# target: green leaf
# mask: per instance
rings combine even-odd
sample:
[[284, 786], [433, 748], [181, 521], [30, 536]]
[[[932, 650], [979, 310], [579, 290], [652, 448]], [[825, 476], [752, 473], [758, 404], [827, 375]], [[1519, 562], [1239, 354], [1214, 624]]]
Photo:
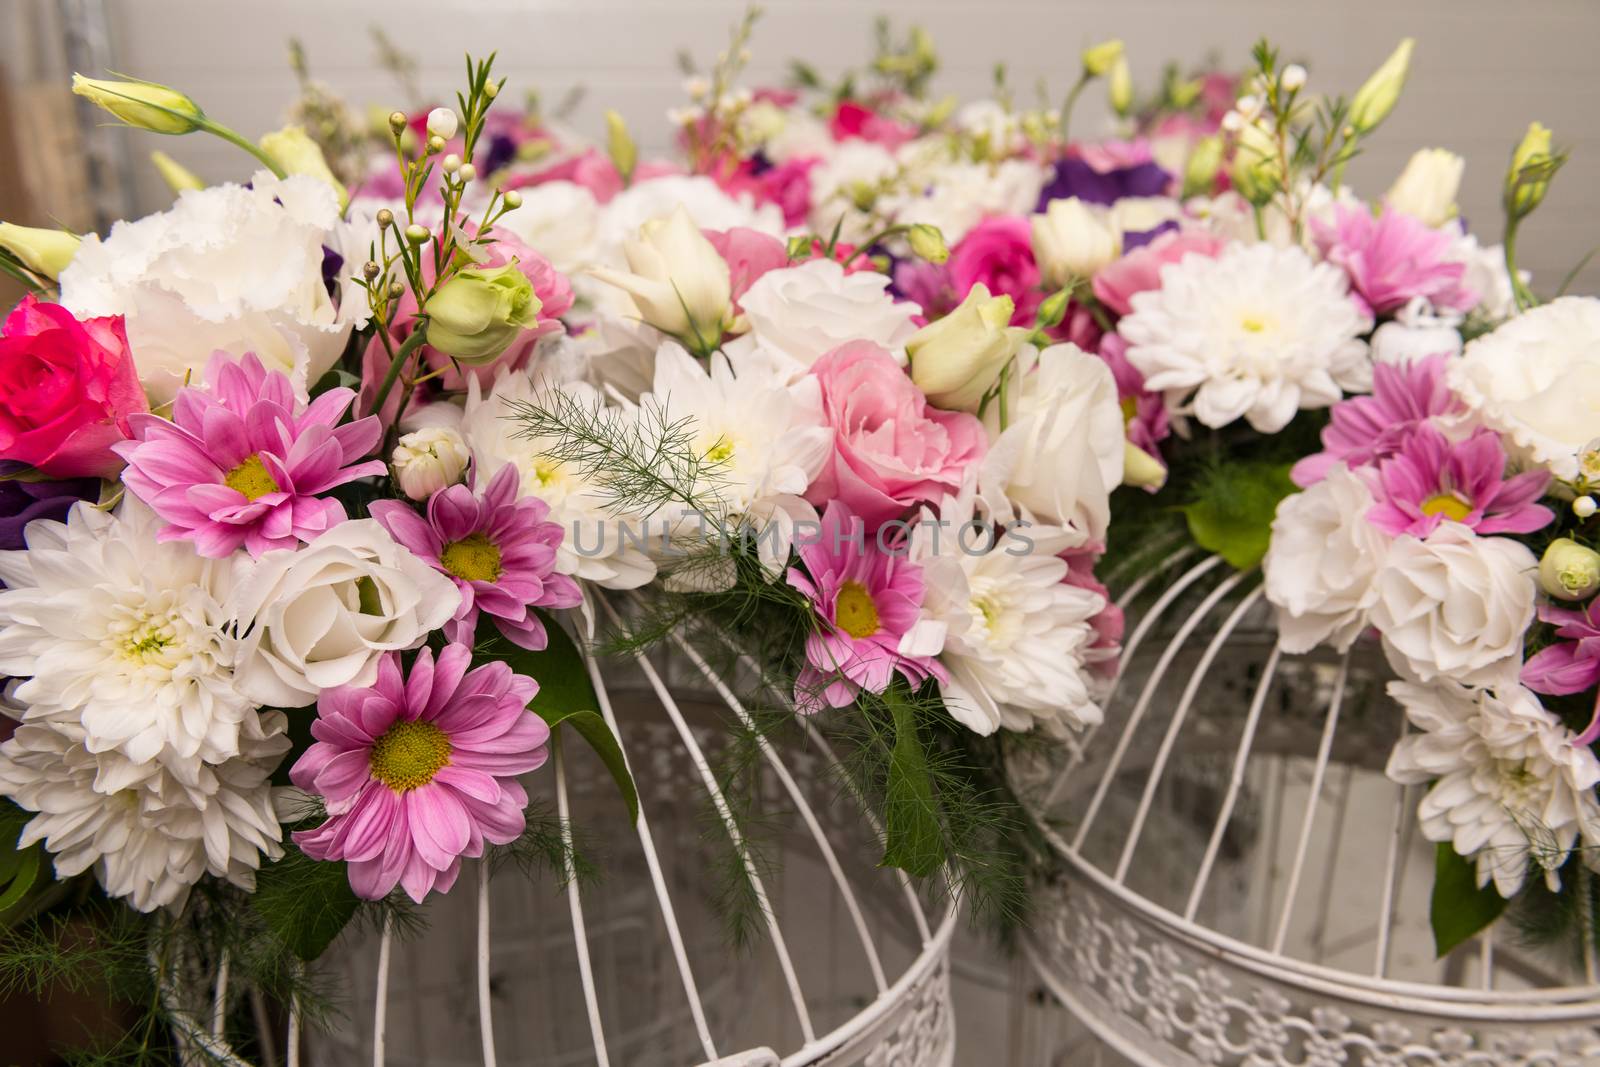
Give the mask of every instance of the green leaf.
[[893, 716], [895, 736], [886, 778], [885, 850], [881, 865], [901, 868], [916, 876], [930, 875], [944, 862], [945, 852], [925, 749], [917, 730], [915, 711], [897, 682], [882, 694]]
[[17, 842], [32, 814], [9, 800], [0, 799], [0, 925], [4, 925], [5, 913], [23, 901], [34, 888], [44, 867], [42, 845], [37, 843], [23, 849], [17, 849]]
[[1449, 842], [1441, 842], [1436, 847], [1436, 872], [1431, 901], [1430, 916], [1437, 956], [1442, 958], [1454, 948], [1483, 930], [1503, 912], [1508, 902], [1495, 890], [1493, 883], [1481, 888], [1477, 885], [1475, 864], [1469, 859], [1458, 854]]
[[349, 885], [346, 863], [315, 861], [291, 844], [281, 859], [260, 869], [251, 903], [271, 930], [302, 960], [311, 961], [320, 957], [355, 914], [361, 902]]
[[597, 710], [599, 703], [582, 655], [564, 628], [547, 613], [538, 612], [548, 635], [547, 648], [537, 652], [515, 647], [493, 656], [505, 660], [515, 671], [539, 682], [539, 690], [529, 705], [530, 710], [541, 716], [553, 732], [563, 725], [570, 725], [591, 747], [613, 777], [633, 822], [637, 821], [639, 804], [636, 786], [629, 771], [619, 742]]
[[1251, 461], [1230, 463], [1203, 479], [1197, 499], [1182, 508], [1192, 537], [1200, 546], [1221, 556], [1236, 569], [1246, 570], [1257, 565], [1265, 554], [1270, 541], [1271, 525], [1279, 502], [1297, 490], [1289, 475], [1290, 465]]

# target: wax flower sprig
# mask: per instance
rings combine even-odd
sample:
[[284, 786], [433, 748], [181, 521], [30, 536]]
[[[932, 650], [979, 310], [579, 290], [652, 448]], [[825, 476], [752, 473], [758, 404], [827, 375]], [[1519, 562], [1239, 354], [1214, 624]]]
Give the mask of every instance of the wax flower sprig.
[[679, 57], [687, 75], [685, 86], [693, 103], [691, 107], [669, 111], [669, 118], [683, 130], [690, 170], [697, 174], [712, 174], [718, 169], [736, 167], [741, 154], [739, 140], [743, 113], [753, 102], [753, 94], [747, 89], [738, 89], [735, 84], [750, 60], [749, 42], [762, 9], [752, 4], [734, 26], [728, 47], [719, 53], [707, 76], [697, 75], [687, 54]]

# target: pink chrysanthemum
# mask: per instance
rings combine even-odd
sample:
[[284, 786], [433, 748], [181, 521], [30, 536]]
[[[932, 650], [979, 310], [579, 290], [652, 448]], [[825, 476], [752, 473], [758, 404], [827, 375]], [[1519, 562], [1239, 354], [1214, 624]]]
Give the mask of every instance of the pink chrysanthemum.
[[243, 546], [254, 556], [308, 542], [347, 517], [342, 504], [322, 495], [352, 480], [387, 472], [383, 461], [356, 462], [376, 448], [382, 433], [378, 420], [370, 417], [338, 425], [356, 395], [348, 388], [329, 389], [306, 406], [297, 402], [287, 375], [266, 371], [253, 353], [236, 362], [219, 352], [207, 366], [207, 389], [185, 387], [175, 398], [171, 421], [147, 413], [129, 416], [131, 439], [112, 447], [128, 463], [122, 482], [169, 525], [158, 534], [161, 541], [191, 539], [202, 556], [223, 558]]
[[1371, 395], [1350, 397], [1332, 406], [1329, 425], [1321, 433], [1324, 451], [1303, 458], [1292, 469], [1293, 481], [1304, 489], [1323, 479], [1335, 464], [1342, 463], [1352, 469], [1376, 463], [1395, 453], [1416, 427], [1435, 417], [1461, 414], [1467, 410], [1446, 383], [1447, 356], [1435, 355], [1400, 366], [1382, 363], [1373, 366], [1373, 390]]
[[515, 466], [507, 463], [498, 471], [480, 498], [466, 485], [457, 484], [437, 491], [429, 500], [425, 519], [404, 502], [389, 500], [372, 502], [368, 511], [400, 544], [453, 580], [461, 591], [461, 607], [443, 629], [448, 640], [471, 644], [480, 612], [488, 613], [507, 640], [535, 652], [546, 647], [548, 636], [533, 607], [566, 608], [578, 605], [582, 597], [575, 579], [555, 572], [556, 553], [565, 533], [559, 524], [545, 520], [550, 507], [536, 496], [517, 499], [519, 475]]
[[372, 688], [338, 687], [323, 691], [311, 730], [315, 740], [289, 772], [295, 785], [322, 798], [329, 816], [318, 828], [294, 833], [295, 842], [314, 860], [346, 860], [352, 889], [364, 899], [381, 899], [398, 884], [418, 904], [431, 891], [447, 892], [458, 876], [461, 857], [481, 857], [485, 843], [506, 844], [522, 835], [527, 794], [515, 777], [540, 767], [547, 757], [548, 726], [526, 706], [540, 688], [533, 679], [515, 674], [504, 662], [492, 662], [468, 671], [472, 651], [464, 644], [448, 644], [437, 659], [424, 647], [404, 678], [398, 652], [385, 655]]
[[1397, 453], [1379, 464], [1374, 491], [1376, 503], [1367, 513], [1368, 522], [1391, 536], [1410, 535], [1422, 539], [1447, 520], [1460, 523], [1480, 534], [1531, 533], [1548, 524], [1554, 517], [1550, 510], [1537, 503], [1550, 479], [1547, 470], [1532, 470], [1505, 479], [1506, 455], [1496, 432], [1481, 429], [1463, 441], [1454, 444], [1432, 425], [1420, 425], [1409, 435]]
[[1465, 264], [1448, 259], [1451, 237], [1402, 212], [1386, 209], [1376, 218], [1364, 205], [1341, 205], [1336, 208], [1333, 224], [1312, 220], [1314, 235], [1322, 256], [1346, 270], [1353, 289], [1375, 315], [1400, 308], [1417, 296], [1425, 297], [1434, 307], [1470, 311], [1478, 302], [1480, 295], [1463, 283]]
[[[1563, 639], [1546, 647], [1527, 660], [1522, 669], [1521, 678], [1524, 685], [1538, 693], [1553, 695], [1567, 695], [1584, 692], [1600, 684], [1600, 623], [1593, 615], [1593, 603], [1577, 610], [1547, 604], [1538, 609], [1541, 621], [1557, 626], [1556, 635]], [[1600, 739], [1600, 699], [1597, 700], [1589, 725], [1571, 742], [1576, 746], [1588, 746]]]
[[821, 626], [806, 639], [807, 664], [796, 681], [796, 707], [802, 714], [851, 704], [862, 689], [876, 693], [886, 690], [897, 671], [915, 688], [931, 675], [947, 681], [945, 670], [932, 656], [910, 654], [925, 592], [921, 566], [881, 550], [861, 519], [838, 501], [829, 502], [815, 538], [797, 538], [796, 547], [805, 570], [790, 568], [787, 583], [809, 597]]

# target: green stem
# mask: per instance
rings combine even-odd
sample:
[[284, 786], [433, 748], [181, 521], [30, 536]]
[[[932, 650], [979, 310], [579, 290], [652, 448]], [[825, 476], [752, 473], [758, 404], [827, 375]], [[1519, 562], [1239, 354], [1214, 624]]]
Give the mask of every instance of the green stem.
[[1081, 93], [1085, 89], [1092, 79], [1089, 75], [1083, 73], [1074, 85], [1063, 102], [1059, 125], [1061, 140], [1064, 147], [1069, 141], [1069, 131], [1071, 114]]
[[399, 377], [412, 352], [425, 342], [426, 329], [424, 324], [419, 324], [401, 345], [375, 395], [372, 406], [372, 414], [380, 414], [388, 396]]
[[841, 266], [848, 267], [856, 258], [866, 254], [867, 250], [889, 237], [910, 231], [909, 224], [894, 224], [879, 231], [858, 245], [853, 252], [846, 260], [842, 261]]
[[1521, 219], [1512, 213], [1508, 217], [1503, 240], [1504, 257], [1513, 292], [1515, 302], [1519, 312], [1538, 304], [1538, 299], [1520, 278], [1516, 263], [1516, 245]]
[[233, 130], [209, 119], [201, 119], [198, 124], [199, 128], [239, 147], [255, 157], [279, 179], [283, 179], [288, 176], [281, 166], [257, 145]]
[[1015, 360], [1006, 363], [1002, 368], [999, 376], [997, 397], [999, 406], [998, 414], [1000, 428], [1003, 433], [1009, 424], [1008, 397], [1009, 381], [1012, 368]]

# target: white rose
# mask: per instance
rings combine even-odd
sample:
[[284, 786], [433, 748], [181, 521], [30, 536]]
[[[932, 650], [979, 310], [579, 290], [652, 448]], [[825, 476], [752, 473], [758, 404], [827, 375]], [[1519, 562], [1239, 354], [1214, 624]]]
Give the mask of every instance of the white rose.
[[1524, 635], [1534, 618], [1538, 560], [1524, 544], [1504, 536], [1477, 537], [1467, 526], [1446, 522], [1424, 540], [1404, 535], [1393, 542], [1374, 582], [1376, 597], [1369, 617], [1400, 664], [1423, 682], [1443, 677], [1468, 685], [1489, 685], [1515, 680], [1521, 665]]
[[1061, 344], [1037, 353], [1027, 345], [1020, 352], [1008, 399], [1010, 423], [1004, 431], [998, 430], [997, 404], [990, 405], [986, 420], [992, 442], [977, 473], [980, 498], [996, 522], [1003, 524], [1018, 518], [1064, 528], [1074, 537], [1071, 547], [1104, 541], [1109, 520], [1109, 494], [1122, 480], [1125, 453], [1122, 416], [1114, 380], [1106, 364], [1071, 344]]
[[731, 285], [728, 265], [706, 238], [684, 207], [680, 205], [669, 216], [647, 220], [635, 239], [625, 242], [623, 250], [629, 271], [596, 267], [591, 275], [626, 292], [631, 297], [643, 321], [690, 344], [699, 355], [718, 345], [731, 316]]
[[414, 648], [455, 613], [461, 596], [453, 582], [393, 540], [374, 519], [342, 522], [300, 549], [266, 552], [245, 573], [227, 604], [241, 631], [234, 675], [244, 693], [261, 704], [295, 708], [314, 702], [322, 690], [343, 685], [367, 686], [376, 678], [379, 658], [388, 651]]
[[1456, 199], [1462, 179], [1465, 163], [1463, 158], [1445, 149], [1423, 148], [1414, 153], [1384, 199], [1390, 208], [1413, 215], [1431, 227], [1439, 227], [1454, 217], [1457, 212]]
[[404, 435], [399, 439], [390, 459], [395, 478], [404, 494], [411, 500], [423, 502], [442, 489], [461, 481], [470, 459], [470, 453], [460, 433], [447, 425], [423, 428]]
[[1452, 309], [1435, 310], [1423, 296], [1412, 298], [1396, 315], [1394, 319], [1379, 326], [1371, 338], [1370, 349], [1374, 362], [1403, 365], [1438, 353], [1453, 357], [1461, 354], [1463, 343], [1460, 332], [1463, 315]]
[[699, 229], [724, 230], [735, 227], [747, 227], [777, 236], [784, 232], [782, 210], [773, 204], [756, 205], [748, 194], [733, 198], [708, 177], [674, 175], [639, 181], [617, 195], [604, 206], [597, 234], [597, 262], [605, 266], [622, 267], [626, 262], [623, 252], [624, 243], [636, 237], [641, 227], [650, 220], [665, 217], [681, 206]]
[[553, 181], [519, 190], [522, 200], [520, 207], [501, 215], [495, 226], [506, 229], [549, 260], [558, 271], [571, 274], [595, 264], [598, 252], [600, 207], [590, 190], [573, 182]]
[[1342, 464], [1337, 464], [1323, 480], [1279, 503], [1273, 524], [1270, 546], [1263, 563], [1267, 599], [1276, 606], [1280, 646], [1288, 653], [1302, 653], [1326, 642], [1344, 652], [1367, 625], [1368, 614], [1377, 597], [1374, 581], [1390, 540], [1364, 517], [1375, 501], [1365, 484]]
[[107, 237], [88, 236], [60, 278], [62, 303], [80, 317], [122, 315], [140, 380], [154, 404], [169, 402], [186, 379], [198, 379], [214, 351], [256, 354], [268, 368], [288, 373], [301, 394], [338, 360], [356, 320], [364, 316], [366, 302], [347, 300], [337, 309], [323, 281], [324, 244], [340, 245], [340, 207], [332, 188], [315, 177], [295, 176], [280, 181], [264, 170], [253, 177], [250, 187], [228, 184], [183, 192], [171, 209], [138, 220], [117, 222]]
[[1548, 467], [1557, 478], [1572, 479], [1578, 476], [1578, 454], [1585, 444], [1600, 434], [1600, 298], [1567, 296], [1531, 310], [1467, 345], [1461, 358], [1450, 365], [1449, 385], [1487, 425], [1511, 437], [1517, 459]]
[[1033, 249], [1046, 285], [1059, 288], [1072, 278], [1088, 278], [1119, 255], [1121, 250], [1121, 238], [1106, 209], [1085, 203], [1074, 196], [1051, 201], [1044, 214], [1031, 216], [1031, 228]]
[[745, 293], [740, 302], [755, 344], [787, 357], [802, 369], [810, 367], [818, 358], [850, 340], [872, 341], [891, 351], [903, 364], [905, 344], [918, 329], [912, 320], [918, 310], [915, 304], [895, 301], [886, 291], [889, 279], [880, 273], [865, 271], [847, 274], [838, 262], [816, 258], [797, 266], [767, 272]]

